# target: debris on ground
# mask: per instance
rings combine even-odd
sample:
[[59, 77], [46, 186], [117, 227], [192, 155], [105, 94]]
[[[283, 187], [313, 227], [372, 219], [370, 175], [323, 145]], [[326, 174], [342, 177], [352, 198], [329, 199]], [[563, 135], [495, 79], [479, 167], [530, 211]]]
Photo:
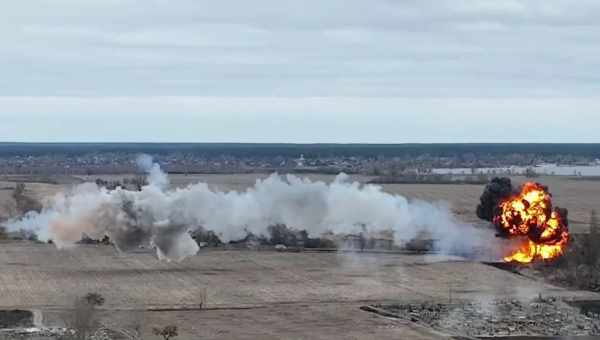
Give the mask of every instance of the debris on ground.
[[459, 302], [451, 304], [429, 303], [383, 305], [375, 306], [393, 314], [400, 318], [424, 325], [446, 333], [478, 337], [509, 336], [553, 336], [557, 335], [570, 336], [587, 336], [600, 334], [600, 315], [594, 314], [584, 315], [576, 308], [554, 298], [540, 296], [529, 302], [525, 302], [513, 299], [504, 299], [481, 302]]
[[5, 339], [57, 339], [67, 335], [68, 331], [64, 328], [58, 328], [36, 327], [30, 327], [28, 328], [0, 329], [0, 338]]

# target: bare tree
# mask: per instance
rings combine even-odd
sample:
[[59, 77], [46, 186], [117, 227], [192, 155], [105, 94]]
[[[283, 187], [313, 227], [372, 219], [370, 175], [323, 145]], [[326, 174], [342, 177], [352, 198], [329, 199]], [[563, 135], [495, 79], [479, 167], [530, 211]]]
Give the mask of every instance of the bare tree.
[[135, 188], [134, 190], [141, 191], [142, 187], [148, 185], [148, 180], [146, 175], [137, 175], [139, 176], [135, 176], [131, 181]]
[[31, 197], [26, 194], [26, 187], [24, 183], [18, 183], [13, 191], [12, 196], [16, 204], [16, 210], [18, 214], [22, 215], [26, 213], [31, 211], [35, 211], [39, 212], [42, 208], [42, 204], [36, 199]]
[[99, 293], [90, 293], [82, 297], [77, 298], [73, 307], [72, 312], [66, 321], [67, 327], [70, 331], [64, 339], [84, 340], [88, 339], [98, 332], [98, 330], [102, 328], [98, 322], [96, 317], [97, 311], [97, 307], [104, 303], [104, 299]]

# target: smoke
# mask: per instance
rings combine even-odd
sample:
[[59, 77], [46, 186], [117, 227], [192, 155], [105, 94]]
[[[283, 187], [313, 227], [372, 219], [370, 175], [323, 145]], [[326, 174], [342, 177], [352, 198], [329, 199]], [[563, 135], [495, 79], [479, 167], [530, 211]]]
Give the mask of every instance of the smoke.
[[[480, 198], [480, 203], [477, 207], [477, 214], [479, 218], [493, 223], [497, 229], [498, 235], [506, 238], [510, 237], [506, 228], [504, 228], [494, 220], [501, 214], [501, 203], [513, 196], [518, 194], [525, 188], [534, 188], [548, 194], [548, 197], [551, 197], [548, 187], [539, 183], [530, 182], [514, 188], [510, 178], [493, 178], [486, 186]], [[551, 199], [548, 199], [545, 205], [546, 210], [544, 215], [549, 216], [553, 210], [561, 217], [561, 221], [568, 229], [568, 209], [557, 207], [553, 209]], [[534, 228], [527, 228], [532, 231], [528, 236], [537, 240], [539, 232]], [[515, 222], [524, 223], [518, 219]], [[534, 227], [538, 227], [534, 222]]]
[[142, 154], [137, 157], [136, 162], [137, 166], [149, 176], [148, 181], [158, 188], [165, 189], [169, 186], [169, 180], [167, 174], [162, 171], [158, 163], [154, 163], [152, 157], [146, 154]]
[[477, 214], [480, 219], [492, 222], [494, 217], [498, 215], [500, 203], [515, 193], [510, 178], [493, 178], [486, 186], [480, 198], [480, 203], [477, 207]]
[[304, 229], [313, 237], [328, 231], [339, 233], [360, 232], [364, 226], [370, 232], [393, 230], [396, 244], [410, 240], [421, 232], [429, 232], [438, 242], [438, 247], [445, 252], [459, 249], [465, 253], [481, 240], [474, 227], [456, 221], [446, 204], [421, 201], [409, 201], [404, 197], [385, 193], [380, 186], [364, 185], [350, 181], [348, 176], [340, 173], [332, 183], [308, 180], [291, 175], [281, 176], [274, 174], [263, 180], [257, 180], [254, 186], [244, 191], [222, 191], [210, 189], [206, 183], [193, 184], [184, 188], [170, 189], [167, 175], [149, 157], [143, 156], [138, 159], [139, 166], [148, 173], [148, 184], [139, 191], [131, 191], [120, 188], [110, 191], [90, 183], [80, 185], [67, 192], [59, 193], [48, 202], [40, 213], [31, 213], [19, 220], [9, 223], [14, 228], [36, 229], [42, 238], [51, 238], [58, 248], [71, 247], [84, 235], [97, 239], [108, 236], [120, 251], [129, 251], [141, 246], [154, 247], [159, 257], [178, 260], [195, 254], [198, 250], [197, 243], [190, 237], [190, 232], [201, 227], [216, 232], [224, 242], [243, 238], [250, 232], [259, 235], [266, 235], [268, 225], [284, 224], [291, 228]]

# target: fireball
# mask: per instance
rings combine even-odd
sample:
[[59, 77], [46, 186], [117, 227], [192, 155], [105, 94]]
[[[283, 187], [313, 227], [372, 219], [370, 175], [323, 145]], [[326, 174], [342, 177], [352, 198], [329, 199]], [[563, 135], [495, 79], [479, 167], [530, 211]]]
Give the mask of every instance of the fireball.
[[535, 260], [554, 260], [563, 254], [569, 239], [568, 226], [559, 209], [552, 209], [552, 198], [546, 187], [538, 183], [529, 182], [523, 185], [520, 193], [504, 200], [499, 204], [496, 216], [493, 221], [508, 237], [521, 237], [523, 241], [516, 251], [503, 259], [507, 262], [529, 263]]

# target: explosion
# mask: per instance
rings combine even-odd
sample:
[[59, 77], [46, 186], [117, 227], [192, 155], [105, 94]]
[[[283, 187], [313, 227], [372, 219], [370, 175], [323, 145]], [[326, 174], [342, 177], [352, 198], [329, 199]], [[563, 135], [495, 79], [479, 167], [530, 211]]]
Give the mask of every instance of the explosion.
[[[513, 191], [509, 179], [494, 179], [486, 189], [481, 199], [482, 203], [478, 208], [478, 215], [493, 222], [499, 231], [499, 236], [522, 239], [520, 246], [509, 255], [503, 258], [505, 262], [531, 263], [535, 260], [551, 260], [560, 257], [564, 252], [569, 239], [567, 213], [566, 209], [552, 208], [552, 197], [547, 187], [537, 183], [529, 182], [522, 185], [518, 193], [506, 194]], [[485, 204], [493, 204], [491, 209], [486, 209]], [[506, 190], [507, 184], [512, 190]]]
[[559, 209], [552, 209], [551, 196], [546, 187], [538, 183], [529, 182], [523, 185], [520, 193], [502, 202], [499, 207], [500, 214], [495, 217], [493, 222], [511, 236], [526, 236], [527, 240], [523, 244], [515, 253], [503, 259], [507, 262], [531, 263], [534, 259], [551, 260], [562, 255], [569, 239], [568, 228]]

